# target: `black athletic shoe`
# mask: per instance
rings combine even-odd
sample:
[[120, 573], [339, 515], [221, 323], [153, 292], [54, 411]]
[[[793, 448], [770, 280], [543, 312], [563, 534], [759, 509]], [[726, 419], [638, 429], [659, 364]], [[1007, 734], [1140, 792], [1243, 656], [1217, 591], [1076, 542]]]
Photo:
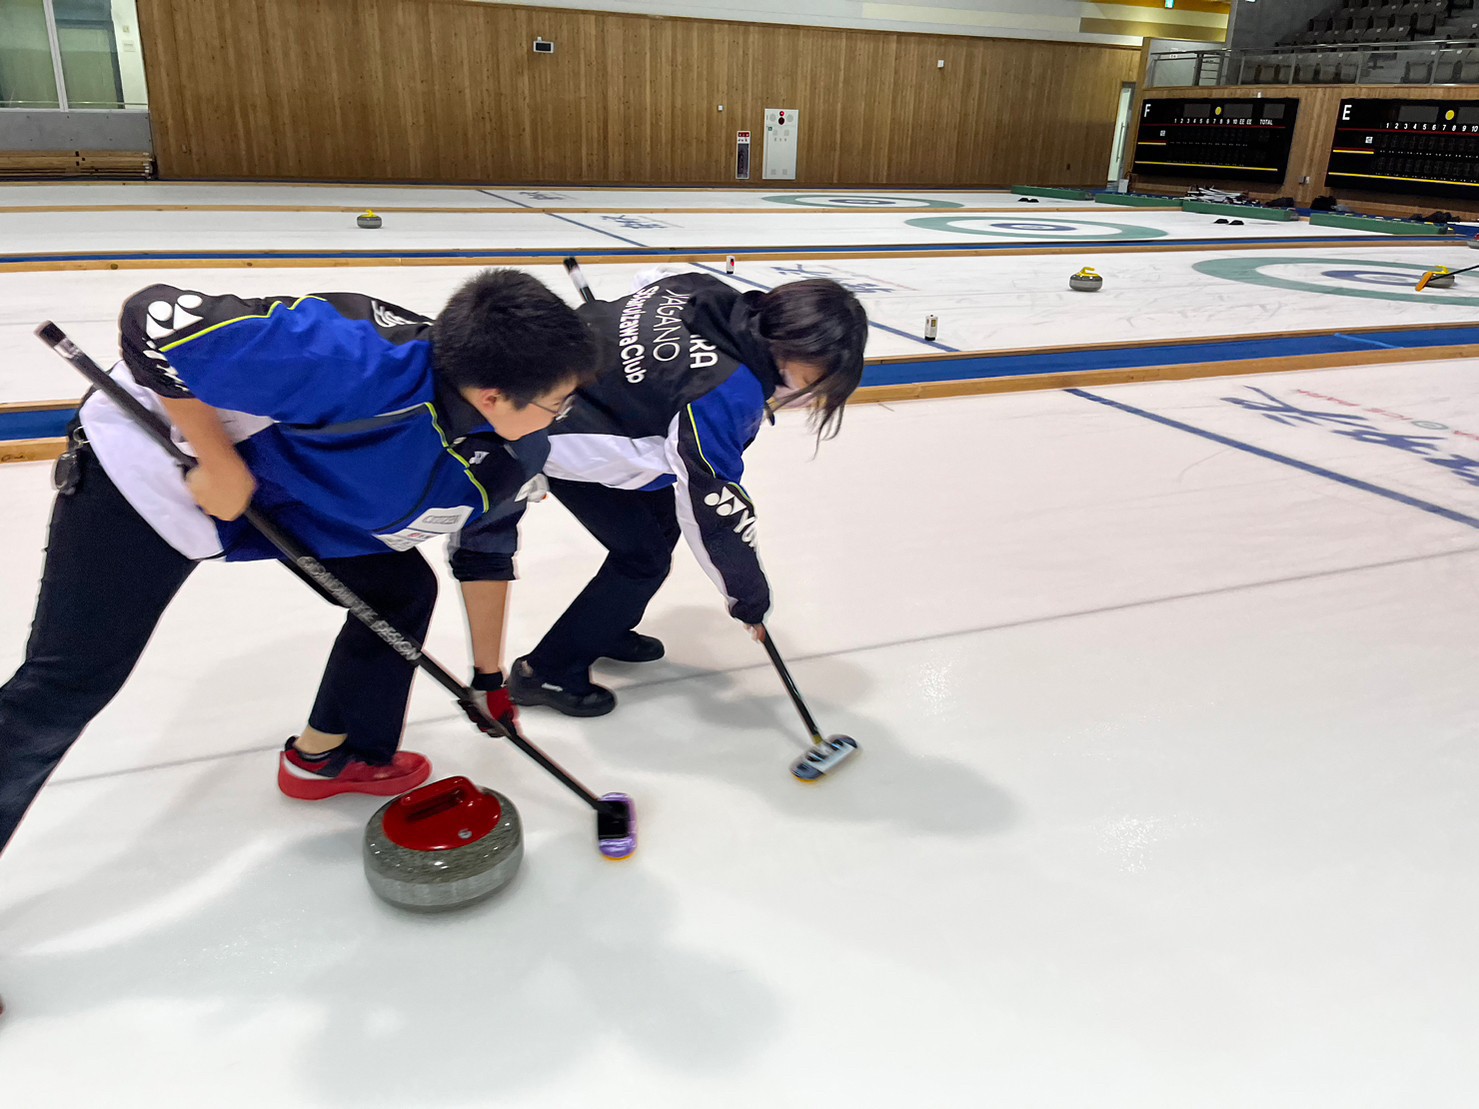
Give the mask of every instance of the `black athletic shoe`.
[[512, 702], [520, 706], [546, 706], [572, 717], [594, 717], [610, 713], [616, 705], [616, 696], [611, 690], [589, 683], [579, 689], [542, 681], [525, 660], [520, 657], [511, 667], [505, 684]]
[[661, 640], [629, 630], [620, 638], [615, 646], [600, 657], [623, 663], [645, 663], [655, 661], [664, 657], [665, 649]]

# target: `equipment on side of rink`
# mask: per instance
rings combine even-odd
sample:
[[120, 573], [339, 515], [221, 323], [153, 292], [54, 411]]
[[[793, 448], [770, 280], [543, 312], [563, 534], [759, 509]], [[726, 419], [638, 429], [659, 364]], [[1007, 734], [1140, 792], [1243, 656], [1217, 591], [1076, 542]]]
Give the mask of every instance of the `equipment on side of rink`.
[[794, 777], [807, 784], [814, 784], [860, 749], [855, 739], [845, 735], [835, 735], [823, 738], [775, 644], [768, 628], [760, 625], [762, 642], [808, 732], [813, 747], [806, 754], [792, 764], [791, 771]]
[[[424, 651], [423, 645], [392, 626], [267, 515], [249, 504], [242, 516], [281, 553], [288, 567], [321, 595], [346, 609], [395, 652], [429, 676], [452, 695], [457, 705], [483, 734], [507, 740], [596, 812], [597, 847], [605, 858], [614, 860], [628, 858], [636, 848], [636, 813], [631, 797], [613, 792], [597, 797], [515, 729], [509, 728], [489, 715], [484, 698], [451, 675], [444, 667]], [[36, 329], [37, 336], [102, 392], [176, 462], [188, 471], [197, 462], [174, 442], [168, 426], [128, 392], [82, 350], [53, 322], [48, 321]]]
[[924, 338], [929, 341], [936, 341], [938, 328], [938, 316], [932, 313], [927, 315], [924, 327]]
[[1035, 204], [1040, 203], [1039, 199], [1034, 197], [1025, 197], [1019, 197], [1017, 203], [1030, 203]]
[[726, 256], [725, 269], [725, 274], [732, 274], [735, 272], [736, 260], [735, 256], [731, 254]]
[[1473, 266], [1454, 271], [1444, 265], [1424, 273], [1415, 288], [1420, 291], [1429, 286], [1440, 288], [1452, 288], [1455, 284], [1455, 279], [1458, 275], [1479, 270], [1479, 266]]
[[1245, 221], [1238, 219], [1219, 218], [1214, 221], [1215, 224], [1221, 224], [1233, 226], [1245, 226]]
[[1104, 280], [1094, 268], [1085, 267], [1071, 276], [1069, 280], [1069, 288], [1075, 291], [1096, 292], [1102, 289]]
[[366, 877], [372, 891], [386, 902], [411, 911], [436, 912], [472, 905], [493, 895], [514, 880], [523, 856], [523, 835], [519, 813], [508, 797], [458, 776], [421, 786], [388, 802], [369, 819], [363, 838], [363, 859]]
[[382, 218], [371, 210], [367, 210], [357, 217], [357, 223], [360, 228], [369, 229], [374, 229], [382, 227]]
[[1186, 199], [1212, 203], [1247, 203], [1251, 201], [1250, 195], [1246, 192], [1235, 192], [1209, 187], [1196, 186], [1187, 188]]

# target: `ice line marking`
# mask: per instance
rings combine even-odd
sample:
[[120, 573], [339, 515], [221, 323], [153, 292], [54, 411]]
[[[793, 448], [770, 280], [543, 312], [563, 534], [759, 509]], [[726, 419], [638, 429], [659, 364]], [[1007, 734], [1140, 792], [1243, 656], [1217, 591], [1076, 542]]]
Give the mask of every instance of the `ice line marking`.
[[1258, 457], [1275, 462], [1411, 507], [1430, 513], [1479, 531], [1479, 519], [1455, 510], [1395, 491], [1266, 449], [1076, 388], [1064, 390], [1072, 395], [1191, 434]]

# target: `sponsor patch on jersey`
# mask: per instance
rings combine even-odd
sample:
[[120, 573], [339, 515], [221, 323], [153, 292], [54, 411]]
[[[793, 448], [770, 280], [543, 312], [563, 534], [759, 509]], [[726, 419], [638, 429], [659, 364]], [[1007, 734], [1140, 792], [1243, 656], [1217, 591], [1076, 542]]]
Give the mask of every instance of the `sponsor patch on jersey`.
[[376, 536], [394, 551], [406, 551], [431, 538], [460, 531], [472, 514], [473, 509], [467, 505], [445, 508], [432, 508], [423, 513], [406, 527], [393, 533], [383, 533]]

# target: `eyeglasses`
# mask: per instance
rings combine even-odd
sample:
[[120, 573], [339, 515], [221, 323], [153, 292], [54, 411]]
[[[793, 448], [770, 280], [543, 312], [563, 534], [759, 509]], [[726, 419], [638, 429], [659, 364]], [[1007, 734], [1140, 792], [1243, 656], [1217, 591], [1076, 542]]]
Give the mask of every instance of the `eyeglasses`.
[[529, 403], [533, 406], [553, 416], [557, 421], [565, 418], [572, 409], [576, 399], [576, 393], [571, 393], [563, 400], [558, 408], [552, 408], [531, 399]]

